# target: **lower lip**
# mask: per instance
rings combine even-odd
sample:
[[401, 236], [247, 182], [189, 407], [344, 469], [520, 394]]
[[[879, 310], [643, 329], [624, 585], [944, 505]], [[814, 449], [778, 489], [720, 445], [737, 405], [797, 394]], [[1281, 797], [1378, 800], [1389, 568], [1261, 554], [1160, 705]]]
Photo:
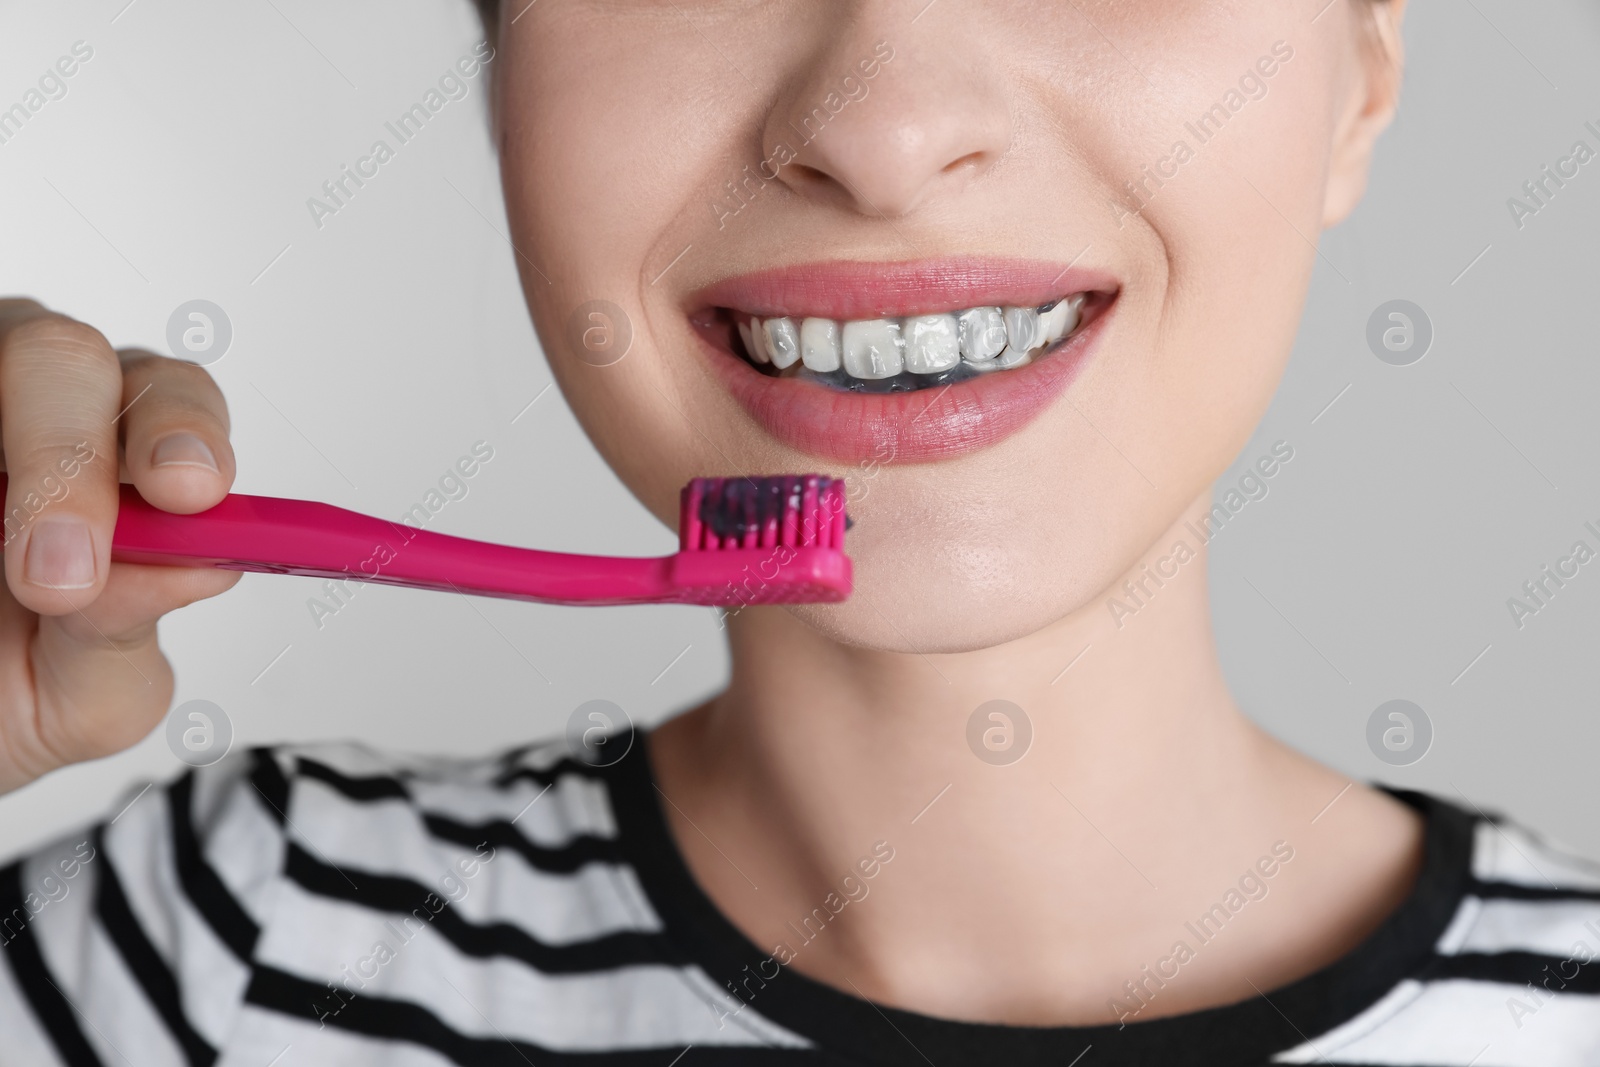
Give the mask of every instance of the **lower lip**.
[[759, 372], [738, 356], [698, 336], [710, 352], [713, 368], [729, 392], [772, 437], [804, 454], [837, 461], [858, 462], [869, 460], [932, 461], [977, 451], [1004, 440], [1038, 416], [1068, 387], [1091, 356], [1115, 306], [1104, 309], [1075, 336], [1023, 368], [994, 371], [955, 385], [888, 394], [849, 393], [791, 378], [775, 378]]

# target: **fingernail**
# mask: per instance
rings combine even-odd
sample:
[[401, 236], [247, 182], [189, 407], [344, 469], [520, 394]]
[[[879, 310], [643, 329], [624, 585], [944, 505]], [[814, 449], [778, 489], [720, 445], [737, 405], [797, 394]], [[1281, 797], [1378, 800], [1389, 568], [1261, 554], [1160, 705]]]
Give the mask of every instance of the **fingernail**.
[[92, 586], [95, 578], [95, 563], [93, 542], [88, 526], [80, 520], [70, 518], [40, 519], [32, 531], [25, 560], [25, 576], [31, 583], [57, 589], [77, 589]]
[[157, 442], [152, 451], [152, 466], [157, 467], [180, 466], [199, 466], [215, 472], [219, 470], [214, 454], [207, 444], [198, 436], [185, 432], [169, 434]]

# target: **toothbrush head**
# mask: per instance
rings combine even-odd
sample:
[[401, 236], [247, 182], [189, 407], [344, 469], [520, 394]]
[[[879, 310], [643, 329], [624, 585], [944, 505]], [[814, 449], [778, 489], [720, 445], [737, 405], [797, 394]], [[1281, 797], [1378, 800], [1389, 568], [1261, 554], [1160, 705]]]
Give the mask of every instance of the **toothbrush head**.
[[843, 550], [847, 524], [844, 480], [814, 475], [693, 479], [681, 492], [680, 551], [674, 558], [674, 575], [683, 593], [682, 602], [740, 607], [754, 604], [839, 602], [851, 591], [851, 565]]

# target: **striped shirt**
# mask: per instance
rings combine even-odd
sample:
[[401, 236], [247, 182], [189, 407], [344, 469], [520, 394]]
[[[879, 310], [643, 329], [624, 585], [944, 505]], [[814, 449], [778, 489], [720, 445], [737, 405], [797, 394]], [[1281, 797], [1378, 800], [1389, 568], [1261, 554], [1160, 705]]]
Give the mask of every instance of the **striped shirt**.
[[1600, 867], [1570, 856], [1513, 825], [1479, 818], [1433, 798], [1397, 792], [1427, 819], [1426, 857], [1415, 891], [1369, 940], [1325, 970], [1245, 1003], [1118, 1027], [1027, 1028], [957, 1022], [874, 1005], [776, 964], [728, 921], [695, 883], [666, 829], [642, 740], [623, 734], [612, 742], [630, 753], [608, 767], [591, 767], [548, 745], [475, 762], [420, 762], [347, 745], [253, 750], [144, 794], [112, 821], [0, 870], [0, 1065], [228, 1065], [232, 1067], [522, 1065], [858, 1064], [924, 1066], [1323, 1063], [1558, 1067], [1600, 1063]]

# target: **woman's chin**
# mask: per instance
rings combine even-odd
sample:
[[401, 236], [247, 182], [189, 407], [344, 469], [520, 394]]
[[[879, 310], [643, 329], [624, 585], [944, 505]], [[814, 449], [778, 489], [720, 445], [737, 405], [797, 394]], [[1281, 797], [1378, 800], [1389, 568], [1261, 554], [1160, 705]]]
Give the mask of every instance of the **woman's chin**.
[[1008, 568], [1008, 574], [976, 574], [958, 569], [923, 566], [904, 560], [877, 563], [869, 558], [857, 561], [856, 588], [850, 599], [842, 604], [793, 606], [784, 610], [829, 640], [855, 649], [921, 655], [965, 653], [1003, 645], [1036, 633], [1079, 611], [1092, 596], [1070, 588], [1071, 576], [1034, 574], [1032, 582]]
[[1008, 614], [974, 618], [970, 612], [943, 604], [924, 608], [916, 607], [893, 619], [858, 600], [844, 605], [802, 605], [787, 609], [795, 618], [834, 643], [857, 650], [913, 655], [934, 655], [967, 653], [997, 647], [1037, 632], [1059, 619], [1042, 613], [1035, 617], [1012, 611]]

